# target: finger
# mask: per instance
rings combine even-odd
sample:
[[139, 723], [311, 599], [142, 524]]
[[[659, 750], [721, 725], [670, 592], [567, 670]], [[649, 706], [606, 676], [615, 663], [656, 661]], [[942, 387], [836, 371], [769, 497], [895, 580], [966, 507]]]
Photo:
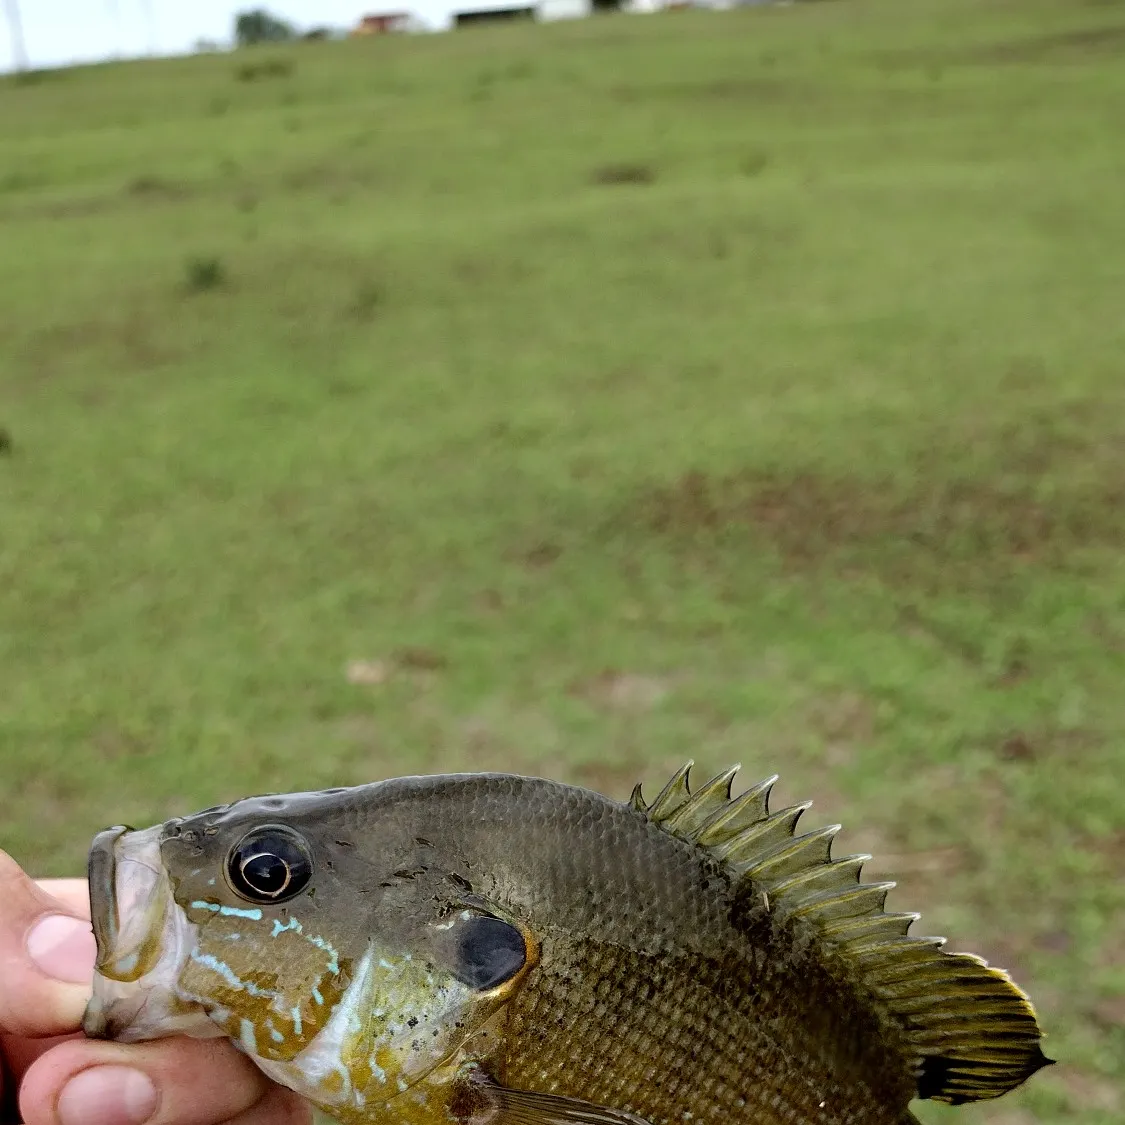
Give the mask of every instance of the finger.
[[65, 879], [43, 879], [35, 880], [36, 886], [41, 890], [66, 906], [72, 914], [89, 920], [90, 915], [90, 905], [88, 884], [87, 879], [67, 878]]
[[0, 853], [0, 1034], [38, 1037], [64, 1034], [78, 1030], [90, 992], [95, 956], [95, 944], [89, 921], [75, 914], [68, 904], [55, 899], [33, 883], [7, 854]]
[[237, 1118], [261, 1102], [275, 1086], [244, 1056], [238, 1054], [226, 1039], [197, 1040], [181, 1038], [127, 1045], [102, 1042], [65, 1042], [40, 1057], [27, 1071], [20, 1092], [20, 1108], [26, 1125], [201, 1125], [214, 1125]]
[[224, 1125], [311, 1125], [313, 1118], [311, 1106], [293, 1093], [280, 1087], [274, 1086], [267, 1093], [263, 1099], [247, 1110], [233, 1118], [229, 1119]]
[[[83, 1033], [79, 1032], [66, 1036], [58, 1036], [32, 1039], [28, 1038], [8, 1036], [0, 1036], [0, 1055], [3, 1059], [8, 1074], [18, 1085], [24, 1073], [38, 1057], [60, 1043], [69, 1040], [85, 1040]], [[6, 1120], [0, 1117], [0, 1121]]]
[[[18, 1083], [24, 1072], [34, 1060], [66, 1037], [49, 1037], [33, 1039], [0, 1034], [0, 1052], [10, 1076]], [[40, 889], [76, 913], [88, 918], [89, 909], [88, 882], [84, 879], [45, 879], [34, 881]], [[69, 1037], [81, 1037], [81, 1032], [76, 1032]]]

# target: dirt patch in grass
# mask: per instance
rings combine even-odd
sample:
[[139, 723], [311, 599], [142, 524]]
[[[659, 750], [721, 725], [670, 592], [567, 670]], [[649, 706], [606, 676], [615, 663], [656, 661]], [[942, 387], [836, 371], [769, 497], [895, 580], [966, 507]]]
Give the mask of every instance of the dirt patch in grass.
[[72, 195], [51, 197], [43, 194], [30, 197], [27, 202], [18, 203], [0, 212], [0, 221], [35, 219], [61, 220], [80, 219], [102, 214], [120, 208], [121, 202], [117, 196], [105, 195]]
[[601, 165], [594, 169], [590, 175], [591, 182], [603, 186], [626, 185], [647, 185], [655, 182], [657, 174], [655, 168], [648, 164], [623, 162]]
[[[1091, 851], [1101, 859], [1106, 873], [1111, 877], [1125, 869], [1125, 828], [1121, 828], [1107, 836], [1091, 840], [1088, 845]], [[1122, 931], [1122, 963], [1125, 964], [1125, 931]]]
[[[119, 374], [124, 371], [148, 371], [181, 358], [180, 351], [165, 339], [162, 319], [149, 315], [148, 310], [137, 308], [117, 318], [89, 319], [42, 328], [30, 333], [21, 346], [12, 349], [16, 381], [34, 384], [50, 378], [61, 370], [72, 370], [81, 365], [112, 370]], [[88, 395], [97, 396], [92, 384], [85, 390]]]
[[130, 179], [123, 189], [125, 194], [134, 199], [157, 202], [174, 202], [186, 198], [190, 192], [185, 184], [152, 174], [143, 174]]
[[[626, 102], [648, 100], [667, 100], [677, 102], [742, 103], [755, 106], [801, 102], [808, 103], [817, 92], [809, 83], [789, 78], [774, 78], [750, 75], [743, 75], [692, 81], [662, 81], [640, 84], [619, 84], [612, 86], [608, 93], [615, 101]], [[760, 61], [767, 67], [772, 66], [775, 62], [767, 57]]]
[[[282, 182], [285, 187], [295, 192], [306, 192], [334, 197], [344, 198], [352, 192], [371, 188], [377, 181], [375, 170], [359, 167], [350, 167], [339, 161], [323, 162], [297, 166], [284, 175]], [[246, 185], [240, 185], [243, 191], [247, 190]]]
[[741, 533], [780, 553], [789, 568], [814, 568], [830, 562], [838, 569], [873, 573], [892, 583], [908, 584], [931, 578], [943, 585], [992, 573], [1007, 573], [1024, 563], [1072, 569], [1081, 550], [1125, 545], [1125, 437], [1091, 435], [1091, 422], [1077, 422], [1069, 428], [1054, 417], [978, 438], [941, 443], [916, 455], [908, 470], [891, 478], [811, 467], [786, 471], [750, 467], [718, 475], [693, 469], [668, 482], [642, 487], [620, 521], [690, 549], [716, 544]]
[[975, 61], [986, 63], [1014, 63], [1064, 60], [1068, 58], [1082, 59], [1092, 54], [1116, 54], [1125, 50], [1125, 25], [1115, 25], [1074, 30], [997, 43], [974, 51]]
[[1048, 760], [1060, 767], [1066, 763], [1077, 769], [1086, 755], [1103, 747], [1106, 741], [1105, 736], [1095, 730], [1082, 728], [1066, 729], [1051, 728], [1023, 729], [1014, 728], [997, 734], [988, 745], [1000, 761], [1008, 763], [1028, 763]]
[[914, 48], [889, 55], [881, 55], [879, 60], [882, 65], [929, 66], [981, 66], [1084, 62], [1095, 56], [1103, 57], [1125, 52], [1125, 25], [1115, 23], [1106, 26], [1069, 30], [969, 46], [964, 48], [927, 50]]
[[92, 749], [103, 762], [114, 762], [139, 758], [149, 753], [152, 748], [151, 740], [139, 733], [116, 724], [108, 724], [100, 729], [95, 735], [92, 741]]
[[582, 699], [597, 707], [615, 711], [642, 712], [651, 710], [664, 701], [674, 687], [674, 678], [612, 669], [606, 669], [589, 679], [575, 682], [570, 685], [569, 694], [573, 697]]
[[558, 561], [562, 554], [562, 547], [548, 540], [544, 540], [518, 552], [516, 556], [516, 561], [521, 562], [531, 570], [542, 570], [550, 568]]
[[[1068, 551], [1078, 547], [1117, 546], [1125, 539], [1125, 481], [1101, 481], [1087, 491], [1051, 499], [1037, 497], [1032, 480], [1012, 486], [984, 478], [943, 481], [906, 491], [896, 482], [809, 471], [780, 476], [749, 470], [720, 477], [690, 471], [670, 484], [652, 489], [639, 504], [642, 525], [661, 536], [695, 539], [740, 525], [779, 551], [790, 565], [808, 567], [820, 564], [843, 549], [855, 550], [882, 544], [897, 544], [939, 562], [1051, 561], [1062, 564]], [[894, 562], [890, 556], [882, 563], [871, 562], [881, 569]]]

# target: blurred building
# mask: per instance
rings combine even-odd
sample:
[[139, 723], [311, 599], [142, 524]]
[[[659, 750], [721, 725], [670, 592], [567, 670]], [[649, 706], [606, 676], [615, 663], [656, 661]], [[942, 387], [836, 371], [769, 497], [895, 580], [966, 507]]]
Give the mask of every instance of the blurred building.
[[460, 6], [454, 7], [438, 20], [432, 30], [443, 30], [453, 27], [463, 27], [475, 24], [517, 20], [548, 21], [583, 18], [599, 12], [612, 11], [643, 13], [695, 8], [724, 9], [743, 4], [770, 3], [779, 0], [460, 0]]
[[700, 9], [717, 10], [725, 10], [741, 4], [769, 3], [769, 0], [622, 0], [621, 10], [636, 13], [676, 10]]
[[518, 19], [548, 21], [589, 16], [595, 9], [598, 0], [472, 0], [452, 12], [451, 21], [453, 26], [464, 26], [476, 23]]
[[397, 11], [393, 12], [368, 14], [363, 16], [350, 34], [354, 37], [406, 32], [414, 29], [414, 17], [408, 12]]
[[590, 15], [598, 5], [596, 0], [539, 0], [537, 7], [537, 18], [541, 20], [552, 20], [572, 18], [579, 18]]

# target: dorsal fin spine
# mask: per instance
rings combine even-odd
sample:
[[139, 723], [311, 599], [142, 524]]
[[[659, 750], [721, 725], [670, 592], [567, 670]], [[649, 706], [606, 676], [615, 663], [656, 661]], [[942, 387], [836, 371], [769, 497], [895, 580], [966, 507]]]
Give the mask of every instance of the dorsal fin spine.
[[774, 893], [778, 895], [790, 895], [797, 897], [813, 898], [826, 892], [837, 893], [840, 886], [851, 882], [858, 887], [861, 869], [864, 863], [870, 859], [870, 855], [855, 855], [836, 860], [819, 867], [813, 867], [806, 871], [798, 872], [775, 884]]
[[813, 831], [794, 838], [771, 851], [747, 872], [753, 879], [766, 880], [774, 883], [792, 874], [808, 869], [810, 865], [824, 866], [829, 862], [831, 845], [841, 826], [835, 825]]
[[811, 805], [810, 801], [778, 811], [751, 825], [723, 843], [713, 846], [710, 850], [720, 858], [728, 861], [737, 868], [741, 867], [740, 875], [761, 861], [764, 856], [791, 838], [801, 816]]
[[736, 765], [711, 779], [673, 812], [664, 822], [667, 829], [687, 839], [694, 839], [716, 810], [726, 807], [729, 802], [733, 780], [740, 767]]
[[807, 909], [815, 910], [826, 927], [835, 923], [883, 912], [887, 895], [894, 884], [868, 884], [858, 883], [854, 886], [837, 892], [826, 891], [809, 902]]
[[835, 919], [826, 926], [826, 931], [837, 941], [859, 941], [871, 935], [886, 933], [892, 933], [897, 937], [904, 937], [913, 923], [919, 920], [920, 915], [913, 913], [889, 913], [880, 911], [856, 917]]
[[690, 795], [688, 779], [693, 762], [689, 760], [672, 777], [647, 811], [650, 819], [659, 823], [665, 820], [689, 799]]
[[747, 790], [737, 798], [733, 798], [727, 806], [716, 811], [701, 828], [695, 840], [702, 846], [709, 848], [728, 840], [749, 825], [767, 817], [770, 793], [779, 776], [773, 775]]

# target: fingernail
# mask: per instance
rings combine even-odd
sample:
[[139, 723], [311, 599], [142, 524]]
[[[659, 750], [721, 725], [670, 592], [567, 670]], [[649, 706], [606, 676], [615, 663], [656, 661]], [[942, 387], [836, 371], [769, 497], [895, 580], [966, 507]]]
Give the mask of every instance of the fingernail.
[[128, 1067], [107, 1065], [92, 1068], [79, 1073], [64, 1087], [57, 1104], [58, 1116], [62, 1125], [141, 1125], [153, 1115], [157, 1107], [158, 1095], [154, 1084], [146, 1074]]
[[89, 923], [74, 917], [63, 915], [48, 915], [37, 922], [28, 934], [27, 949], [29, 956], [42, 972], [59, 981], [70, 983], [89, 983], [92, 977], [97, 947]]

